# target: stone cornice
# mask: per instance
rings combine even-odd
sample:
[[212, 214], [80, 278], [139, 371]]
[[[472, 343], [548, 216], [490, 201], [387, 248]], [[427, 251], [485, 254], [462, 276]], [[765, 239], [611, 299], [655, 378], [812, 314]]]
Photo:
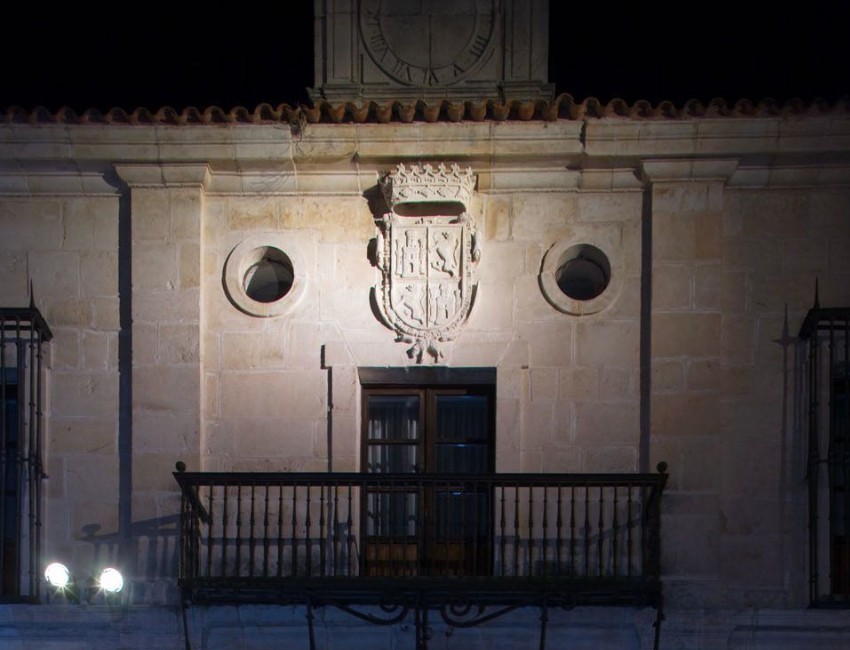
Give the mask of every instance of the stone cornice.
[[748, 188], [791, 187], [815, 187], [838, 186], [850, 187], [850, 164], [824, 164], [815, 166], [801, 166], [797, 167], [776, 165], [772, 166], [765, 165], [759, 166], [754, 165], [746, 168], [739, 168], [728, 182], [728, 187]]
[[703, 160], [683, 159], [677, 160], [664, 159], [660, 160], [647, 160], [641, 161], [641, 172], [646, 180], [653, 183], [666, 182], [701, 181], [717, 181], [726, 182], [732, 177], [738, 165], [738, 161], [734, 159], [715, 159]]
[[0, 172], [0, 196], [38, 196], [42, 195], [63, 196], [117, 195], [119, 191], [116, 183], [105, 174], [94, 172], [70, 171], [57, 171], [39, 173], [23, 171]]
[[[142, 126], [45, 124], [0, 124], [0, 175], [5, 175], [5, 192], [30, 193], [42, 182], [25, 179], [68, 173], [80, 175], [79, 187], [59, 178], [56, 185], [74, 193], [91, 191], [98, 174], [110, 179], [119, 168], [122, 179], [130, 185], [201, 185], [212, 193], [313, 193], [360, 192], [374, 184], [375, 173], [401, 163], [443, 162], [471, 166], [479, 176], [479, 191], [599, 189], [632, 189], [629, 173], [653, 179], [684, 180], [685, 176], [729, 179], [730, 185], [753, 186], [844, 182], [850, 161], [850, 116], [764, 117], [682, 120], [665, 122], [607, 118], [592, 121], [419, 123], [407, 124], [306, 124], [295, 130], [288, 125], [224, 125], [195, 128], [156, 125]], [[688, 160], [689, 171], [670, 171], [671, 160], [680, 166]], [[174, 168], [165, 174], [150, 167]], [[737, 161], [737, 168], [723, 167], [731, 160]]]
[[643, 122], [623, 120], [601, 120], [588, 123], [585, 133], [585, 153], [589, 158], [604, 157], [622, 158], [626, 157], [653, 158], [663, 156], [682, 158], [737, 157], [789, 154], [808, 155], [836, 152], [850, 153], [850, 118], [839, 116], [805, 119], [761, 118], [656, 122]]
[[181, 163], [208, 162], [213, 170], [230, 168], [263, 167], [357, 162], [383, 165], [387, 161], [455, 158], [460, 161], [549, 160], [555, 161], [634, 160], [667, 156], [678, 158], [738, 158], [769, 155], [813, 156], [834, 153], [850, 155], [850, 115], [844, 116], [785, 119], [776, 117], [665, 122], [605, 119], [587, 123], [567, 122], [482, 123], [385, 125], [374, 124], [306, 125], [298, 134], [291, 133], [289, 127], [261, 125], [220, 126], [200, 129], [156, 126], [105, 126], [0, 124], [0, 165], [5, 160], [27, 167], [40, 163], [74, 162], [80, 164], [154, 162]]
[[206, 189], [210, 181], [210, 170], [207, 164], [201, 163], [190, 164], [182, 163], [153, 163], [149, 164], [115, 164], [115, 171], [120, 179], [132, 188], [153, 187], [198, 187]]

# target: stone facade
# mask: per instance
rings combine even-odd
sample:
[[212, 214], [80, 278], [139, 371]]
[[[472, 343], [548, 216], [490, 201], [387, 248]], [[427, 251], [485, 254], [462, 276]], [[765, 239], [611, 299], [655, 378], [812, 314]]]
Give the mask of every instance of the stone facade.
[[[791, 337], [811, 304], [816, 278], [824, 305], [850, 305], [850, 168], [825, 162], [848, 149], [850, 118], [833, 115], [660, 122], [617, 118], [576, 121], [389, 125], [309, 124], [298, 133], [272, 125], [182, 127], [5, 123], [0, 128], [4, 166], [0, 212], [4, 305], [26, 305], [29, 281], [56, 338], [49, 346], [45, 558], [63, 558], [84, 575], [105, 561], [125, 561], [133, 603], [173, 602], [178, 491], [171, 476], [176, 459], [199, 471], [358, 471], [360, 460], [360, 368], [418, 365], [370, 306], [370, 293], [382, 280], [368, 248], [381, 226], [368, 198], [391, 165], [437, 158], [469, 167], [478, 179], [469, 208], [481, 233], [476, 298], [456, 339], [446, 343], [439, 365], [497, 369], [496, 465], [499, 471], [540, 472], [636, 471], [666, 460], [672, 473], [663, 501], [663, 567], [667, 620], [664, 636], [690, 647], [769, 647], [769, 621], [789, 622], [801, 640], [782, 647], [815, 647], [807, 606], [804, 461], [796, 393], [799, 344]], [[235, 250], [245, 241], [287, 252], [301, 291], [272, 316], [247, 313], [227, 292], [224, 277]], [[540, 282], [547, 252], [592, 243], [610, 261], [610, 282], [598, 312], [569, 314], [547, 299]], [[847, 616], [823, 612], [815, 625], [846, 636]], [[645, 629], [629, 622], [626, 647], [649, 647]], [[32, 628], [7, 647], [29, 647], [42, 638]], [[55, 606], [9, 617], [51, 617]]]
[[[500, 105], [411, 109], [373, 107], [359, 118], [328, 103], [283, 115], [265, 109], [193, 121], [193, 113], [83, 119], [0, 117], [0, 306], [24, 306], [33, 298], [56, 336], [47, 348], [43, 560], [62, 559], [83, 577], [107, 563], [120, 563], [130, 581], [122, 602], [0, 606], [0, 648], [164, 647], [184, 643], [176, 575], [180, 494], [171, 473], [178, 459], [194, 471], [361, 471], [362, 408], [359, 369], [428, 366], [496, 369], [495, 467], [498, 472], [645, 472], [665, 460], [671, 473], [663, 499], [662, 568], [666, 615], [661, 648], [834, 648], [850, 644], [848, 612], [808, 609], [805, 419], [801, 414], [802, 344], [795, 337], [818, 288], [821, 305], [850, 307], [850, 116], [845, 107], [807, 111], [708, 111], [701, 115], [653, 116], [585, 103], [564, 115], [558, 102], [508, 106], [504, 96]], [[409, 354], [416, 339], [405, 326], [389, 257], [402, 254], [403, 228], [390, 235], [380, 189], [388, 174], [442, 164], [474, 179], [461, 212], [419, 213], [417, 227], [434, 227], [428, 237], [440, 281], [451, 279], [445, 256], [461, 255], [470, 272], [463, 310], [447, 335], [420, 296], [415, 319], [435, 327], [439, 353]], [[185, 623], [193, 648], [253, 648], [309, 646], [304, 607], [190, 607]], [[582, 608], [549, 613], [549, 647], [652, 648], [654, 613], [648, 610]], [[452, 92], [426, 84], [422, 98], [481, 99], [463, 94], [508, 81], [531, 98], [546, 97], [545, 69], [533, 38], [510, 62], [480, 61]], [[539, 610], [525, 609], [471, 631], [432, 625], [434, 648], [528, 647], [539, 635]], [[328, 608], [317, 613], [318, 648], [413, 647], [411, 623], [376, 629]], [[352, 72], [350, 52], [322, 62], [316, 84], [321, 98], [365, 97], [382, 76], [376, 66]], [[559, 273], [579, 258], [605, 277], [601, 291], [575, 299], [562, 292]], [[327, 2], [318, 25], [360, 38], [348, 4]], [[259, 299], [248, 282], [262, 262], [277, 277], [280, 295]], [[397, 75], [374, 97], [417, 101]], [[525, 25], [519, 32], [538, 33], [537, 18], [506, 1]], [[437, 252], [434, 236], [457, 236], [457, 252]]]

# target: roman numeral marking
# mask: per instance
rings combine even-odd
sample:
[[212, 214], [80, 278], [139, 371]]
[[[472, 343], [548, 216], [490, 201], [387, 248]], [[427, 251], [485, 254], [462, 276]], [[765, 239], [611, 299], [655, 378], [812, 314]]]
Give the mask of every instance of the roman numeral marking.
[[393, 66], [393, 73], [401, 77], [405, 77], [408, 81], [412, 81], [412, 78], [410, 66], [400, 60], [396, 60], [395, 64]]
[[475, 37], [475, 38], [468, 51], [476, 57], [480, 56], [485, 50], [487, 45], [488, 41], [487, 37], [483, 35], [479, 35]]
[[383, 60], [389, 48], [389, 47], [383, 35], [379, 31], [369, 37], [369, 46], [376, 54], [380, 54], [381, 61]]

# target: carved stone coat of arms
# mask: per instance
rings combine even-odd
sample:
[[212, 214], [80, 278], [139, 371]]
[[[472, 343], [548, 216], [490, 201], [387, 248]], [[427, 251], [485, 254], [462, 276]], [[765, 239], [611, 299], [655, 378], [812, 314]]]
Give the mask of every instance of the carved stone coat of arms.
[[457, 165], [447, 167], [442, 164], [435, 168], [429, 165], [406, 167], [402, 165], [381, 179], [381, 186], [391, 211], [379, 221], [380, 232], [377, 239], [376, 262], [382, 273], [381, 285], [376, 287], [376, 301], [384, 321], [399, 335], [397, 340], [412, 343], [407, 353], [420, 364], [427, 353], [436, 362], [444, 356], [440, 344], [456, 338], [471, 309], [476, 287], [473, 271], [480, 255], [475, 224], [467, 209], [476, 180], [471, 170], [461, 171]]

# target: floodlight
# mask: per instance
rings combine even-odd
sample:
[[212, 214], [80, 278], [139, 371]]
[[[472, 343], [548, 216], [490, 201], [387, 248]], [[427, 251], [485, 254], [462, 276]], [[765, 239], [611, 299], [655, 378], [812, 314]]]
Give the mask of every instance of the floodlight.
[[105, 568], [101, 573], [98, 582], [99, 585], [102, 590], [109, 593], [118, 593], [123, 589], [124, 581], [122, 574], [117, 569], [111, 568]]
[[63, 563], [55, 562], [48, 565], [45, 570], [45, 578], [50, 585], [57, 589], [63, 589], [68, 586], [71, 581], [70, 571]]

